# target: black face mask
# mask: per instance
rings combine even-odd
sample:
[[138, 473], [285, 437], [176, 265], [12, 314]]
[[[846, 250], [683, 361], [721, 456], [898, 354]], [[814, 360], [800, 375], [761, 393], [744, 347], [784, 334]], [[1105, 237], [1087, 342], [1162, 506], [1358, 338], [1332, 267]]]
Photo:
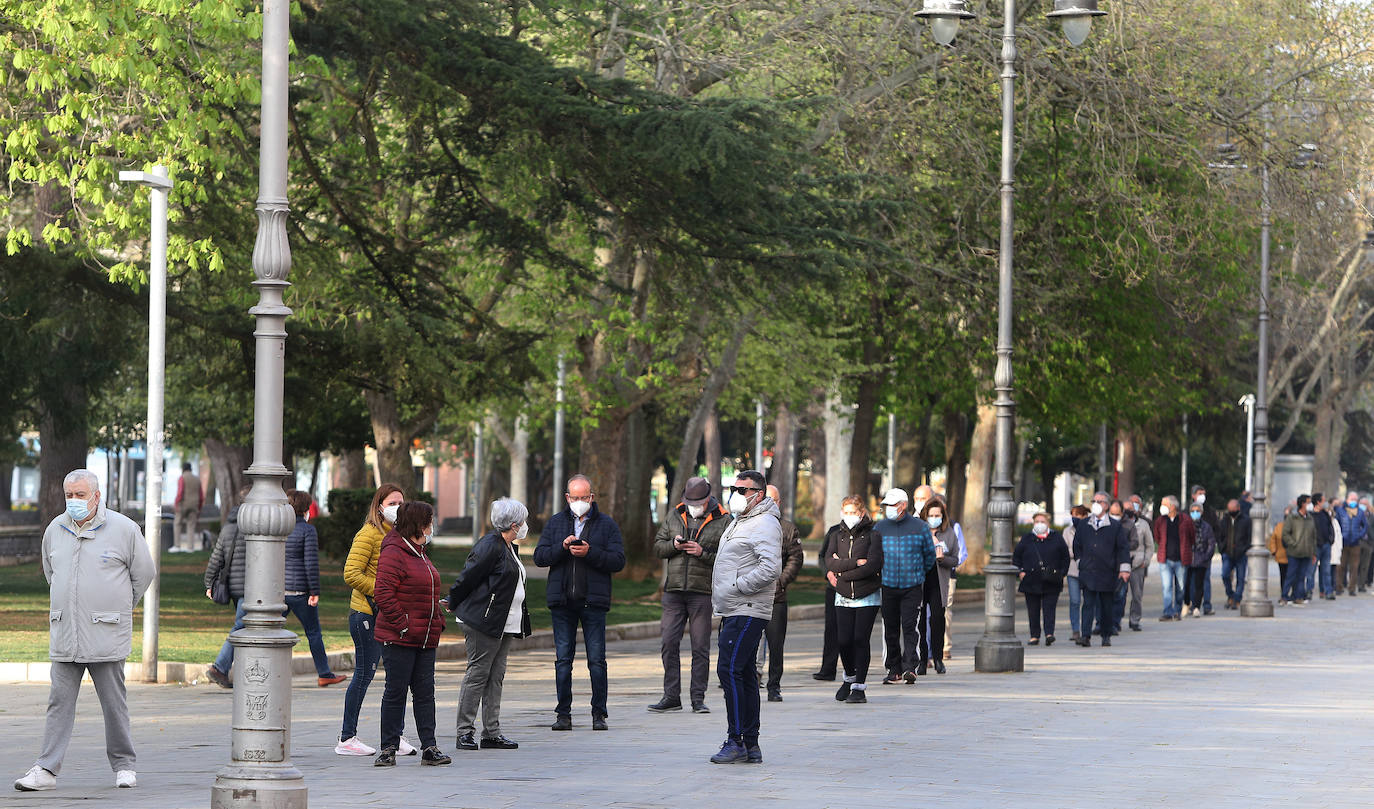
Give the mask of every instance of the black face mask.
[[1240, 513], [1239, 510], [1235, 510], [1237, 511], [1228, 511], [1229, 515], [1233, 517], [1238, 517]]

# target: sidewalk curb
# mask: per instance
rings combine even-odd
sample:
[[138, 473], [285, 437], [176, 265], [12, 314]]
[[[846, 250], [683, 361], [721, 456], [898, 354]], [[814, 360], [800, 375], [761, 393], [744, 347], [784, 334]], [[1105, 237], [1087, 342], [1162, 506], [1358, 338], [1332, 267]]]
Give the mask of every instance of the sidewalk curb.
[[[212, 685], [206, 675], [209, 664], [182, 662], [159, 662], [157, 682], [161, 684]], [[0, 663], [0, 683], [49, 683], [51, 663], [46, 662]], [[660, 634], [659, 620], [606, 626], [606, 642], [649, 639]], [[511, 651], [554, 648], [553, 630], [538, 630], [528, 637], [512, 640]], [[823, 618], [824, 604], [808, 604], [788, 607], [788, 620], [793, 621]], [[459, 660], [467, 658], [464, 641], [440, 642], [436, 652], [436, 660]], [[336, 672], [354, 670], [353, 651], [328, 653], [329, 666]], [[292, 676], [310, 675], [315, 672], [312, 657], [307, 653], [292, 655]], [[981, 602], [985, 591], [980, 590], [955, 590], [955, 604]], [[143, 663], [125, 663], [125, 677], [127, 681], [143, 681]], [[719, 626], [716, 619], [712, 626]]]

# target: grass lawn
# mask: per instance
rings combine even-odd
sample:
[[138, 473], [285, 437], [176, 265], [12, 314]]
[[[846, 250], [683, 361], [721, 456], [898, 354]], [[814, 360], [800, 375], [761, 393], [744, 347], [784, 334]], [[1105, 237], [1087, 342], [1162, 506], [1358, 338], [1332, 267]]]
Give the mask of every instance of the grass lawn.
[[[233, 610], [210, 601], [204, 594], [203, 576], [209, 552], [162, 555], [159, 656], [162, 661], [209, 662], [217, 653], [233, 623]], [[0, 662], [47, 661], [49, 594], [38, 562], [0, 569]], [[327, 649], [351, 651], [352, 643], [347, 626], [349, 589], [342, 580], [342, 561], [326, 560], [321, 563], [322, 592], [319, 609]], [[657, 596], [658, 578], [634, 581], [617, 577], [614, 586], [614, 602], [608, 619], [612, 624], [659, 620], [661, 609]], [[791, 604], [819, 603], [823, 596], [823, 581], [817, 573], [807, 571], [790, 590]], [[435, 547], [432, 556], [446, 583], [454, 581], [467, 554], [466, 549]], [[544, 606], [544, 580], [531, 578], [526, 582], [534, 628], [543, 629], [550, 627], [550, 614]], [[135, 612], [132, 660], [141, 659], [142, 609]], [[299, 633], [299, 623], [289, 617], [286, 625]], [[307, 652], [303, 636], [295, 651]]]

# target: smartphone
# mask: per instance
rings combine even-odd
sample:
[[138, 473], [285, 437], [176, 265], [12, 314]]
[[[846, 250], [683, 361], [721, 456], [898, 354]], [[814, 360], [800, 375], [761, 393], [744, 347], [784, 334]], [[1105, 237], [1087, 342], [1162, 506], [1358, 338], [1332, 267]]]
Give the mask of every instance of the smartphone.
[[585, 545], [587, 543], [580, 538], [576, 538], [570, 545], [577, 546]]

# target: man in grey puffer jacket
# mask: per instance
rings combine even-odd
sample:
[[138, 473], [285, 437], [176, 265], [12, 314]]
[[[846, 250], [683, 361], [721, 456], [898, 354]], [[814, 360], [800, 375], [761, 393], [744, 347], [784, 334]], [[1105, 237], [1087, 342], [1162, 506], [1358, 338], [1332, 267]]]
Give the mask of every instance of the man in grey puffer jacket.
[[728, 736], [718, 753], [710, 757], [713, 764], [762, 763], [762, 756], [758, 741], [760, 723], [759, 676], [754, 664], [759, 643], [771, 616], [776, 585], [781, 569], [781, 542], [780, 513], [774, 501], [767, 497], [763, 474], [750, 470], [738, 474], [727, 503], [734, 518], [720, 540], [713, 570], [712, 595], [713, 612], [722, 618], [718, 639], [718, 674], [725, 696]]

